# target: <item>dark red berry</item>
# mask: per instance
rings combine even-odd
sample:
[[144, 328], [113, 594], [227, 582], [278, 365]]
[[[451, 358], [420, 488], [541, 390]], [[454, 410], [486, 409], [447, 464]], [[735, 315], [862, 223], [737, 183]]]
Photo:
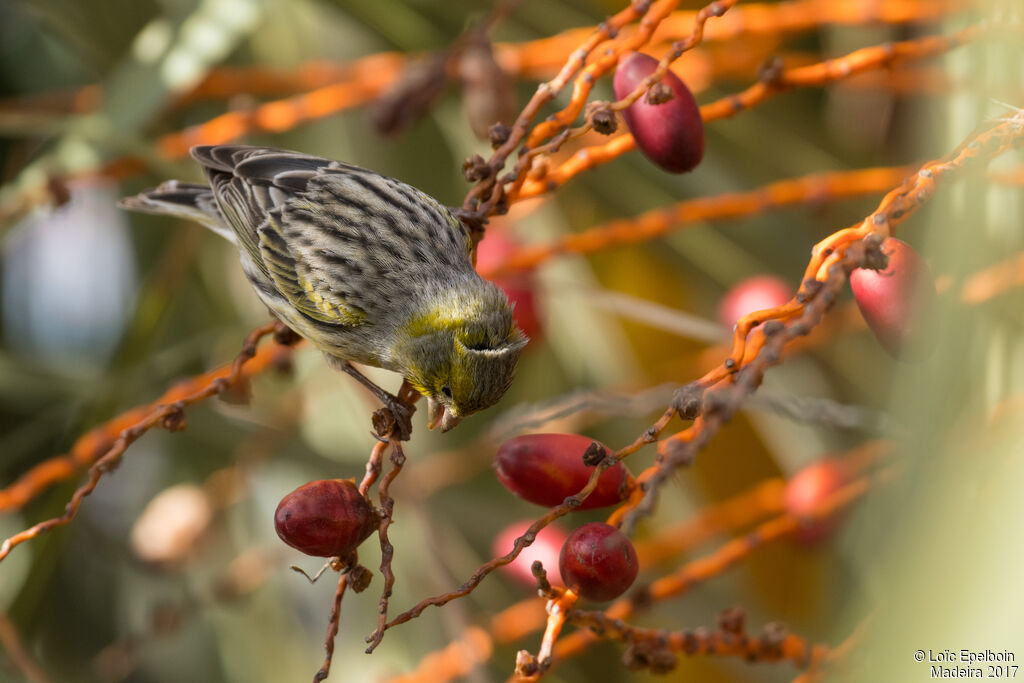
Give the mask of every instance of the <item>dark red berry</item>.
[[792, 299], [793, 291], [787, 283], [779, 278], [769, 275], [756, 275], [741, 281], [732, 287], [723, 298], [719, 306], [719, 320], [723, 326], [731, 329], [740, 318], [752, 312], [780, 307]]
[[635, 581], [639, 568], [636, 552], [631, 541], [615, 527], [602, 522], [594, 522], [579, 527], [571, 533], [562, 548], [559, 561], [560, 572], [566, 586], [584, 598], [599, 602], [611, 600], [623, 594]]
[[[542, 331], [532, 277], [526, 272], [496, 279], [492, 281], [503, 290], [514, 307], [514, 318], [518, 326], [534, 341], [540, 338]], [[519, 248], [518, 242], [503, 232], [492, 229], [488, 230], [486, 235], [477, 248], [477, 269], [482, 272], [495, 268]]]
[[930, 351], [934, 336], [932, 327], [937, 301], [937, 295], [932, 275], [927, 265], [909, 244], [894, 238], [887, 238], [880, 247], [888, 257], [888, 265], [885, 270], [857, 269], [850, 274], [850, 284], [857, 304], [865, 320], [882, 346], [896, 359], [905, 359], [926, 354]]
[[[498, 568], [512, 579], [530, 588], [536, 588], [537, 582], [532, 573], [532, 563], [539, 560], [545, 569], [549, 581], [557, 584], [561, 583], [559, 571], [559, 552], [568, 535], [562, 528], [554, 524], [549, 524], [538, 533], [534, 543], [524, 549], [514, 561]], [[508, 525], [495, 537], [492, 549], [494, 557], [505, 555], [512, 550], [515, 540], [524, 534], [534, 520], [525, 520]]]
[[839, 520], [837, 515], [822, 517], [817, 514], [818, 509], [829, 497], [848, 483], [848, 478], [842, 464], [834, 460], [826, 459], [812, 464], [797, 472], [787, 483], [784, 494], [784, 504], [787, 512], [798, 519], [800, 527], [797, 533], [798, 540], [807, 543], [815, 543], [825, 538], [833, 532]]
[[313, 481], [299, 487], [281, 500], [275, 512], [275, 529], [280, 538], [289, 545], [309, 555], [323, 557], [346, 556], [371, 534], [378, 525], [378, 517], [374, 508], [359, 492], [355, 484], [350, 480], [331, 479]]
[[[499, 447], [494, 464], [498, 478], [505, 487], [525, 500], [548, 507], [560, 504], [567, 497], [578, 493], [587, 483], [594, 468], [583, 463], [583, 455], [594, 441], [584, 436], [570, 434], [531, 434], [510, 439]], [[632, 479], [622, 463], [618, 463], [602, 474], [595, 489], [577, 509], [584, 510], [614, 505], [626, 497], [632, 488]]]
[[[660, 81], [671, 90], [672, 98], [657, 105], [646, 100], [662, 101], [664, 97], [640, 98], [621, 113], [639, 148], [652, 162], [669, 172], [680, 173], [692, 170], [701, 161], [704, 151], [704, 130], [699, 108], [689, 88], [670, 69]], [[641, 53], [633, 53], [620, 62], [615, 73], [613, 85], [616, 98], [622, 99], [638, 87], [643, 80], [655, 71], [659, 63], [657, 59]]]

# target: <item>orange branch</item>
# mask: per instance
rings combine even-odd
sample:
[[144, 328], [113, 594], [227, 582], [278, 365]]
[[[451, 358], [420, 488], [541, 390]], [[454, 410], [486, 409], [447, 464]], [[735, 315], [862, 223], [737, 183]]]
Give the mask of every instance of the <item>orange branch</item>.
[[243, 362], [235, 378], [231, 379], [235, 365], [227, 365], [180, 382], [168, 390], [152, 403], [135, 407], [94, 428], [77, 439], [67, 454], [54, 457], [36, 465], [13, 483], [0, 491], [0, 511], [20, 508], [50, 486], [75, 475], [101, 458], [125, 432], [133, 429], [166, 406], [180, 403], [187, 405], [224, 391], [227, 387], [224, 383], [242, 383], [268, 369], [279, 365], [288, 359], [292, 350], [283, 344], [260, 347], [251, 358]]
[[571, 622], [600, 633], [605, 638], [629, 643], [624, 659], [630, 669], [650, 669], [652, 673], [667, 673], [676, 667], [676, 654], [682, 653], [688, 656], [707, 655], [741, 657], [750, 662], [769, 662], [789, 660], [798, 666], [805, 666], [813, 660], [822, 660], [830, 650], [824, 646], [813, 646], [805, 639], [787, 632], [778, 625], [769, 625], [761, 636], [751, 636], [746, 633], [744, 623], [745, 617], [741, 609], [726, 610], [720, 618], [720, 628], [716, 631], [704, 629], [677, 631], [639, 628], [626, 624], [622, 619], [612, 619], [600, 612], [575, 611], [568, 616]]
[[[756, 83], [740, 93], [722, 98], [701, 107], [701, 114], [705, 123], [730, 117], [756, 106], [781, 92], [800, 87], [822, 87], [830, 83], [901, 61], [927, 58], [942, 54], [975, 38], [982, 30], [977, 26], [971, 26], [949, 36], [934, 36], [860, 49], [841, 57], [805, 66], [782, 70], [771, 76], [771, 80]], [[509, 196], [510, 202], [541, 195], [555, 189], [582, 172], [609, 162], [635, 148], [635, 142], [629, 133], [624, 133], [602, 144], [581, 149], [542, 177], [528, 179], [518, 194]]]
[[384, 53], [359, 60], [351, 65], [353, 77], [347, 81], [332, 84], [298, 95], [265, 103], [250, 110], [225, 113], [206, 122], [159, 138], [156, 143], [158, 152], [166, 158], [178, 158], [186, 156], [191, 146], [201, 144], [219, 144], [233, 141], [253, 131], [283, 132], [305, 122], [330, 115], [365, 103], [380, 94], [397, 79], [401, 72], [402, 59], [393, 53]]
[[[540, 107], [555, 97], [566, 84], [569, 76], [577, 71], [595, 46], [612, 35], [608, 30], [584, 51], [576, 52], [556, 79], [542, 85], [522, 113], [508, 139], [495, 153], [486, 166], [486, 173], [476, 174], [479, 181], [463, 202], [464, 209], [484, 218], [507, 210], [506, 196], [513, 199], [519, 194], [526, 179], [532, 175], [532, 166], [538, 158], [557, 151], [566, 140], [581, 135], [589, 130], [590, 123], [577, 130], [567, 129], [583, 109], [597, 79], [612, 70], [625, 55], [646, 45], [658, 26], [678, 4], [678, 0], [661, 0], [653, 5], [649, 2], [633, 4], [629, 8], [641, 7], [643, 16], [636, 29], [615, 40], [576, 77], [569, 103], [561, 110], [549, 116], [530, 131], [526, 131]], [[698, 46], [703, 38], [705, 24], [709, 18], [722, 16], [739, 0], [715, 0], [698, 11], [694, 17], [691, 32], [684, 38], [673, 43], [671, 51], [663, 57], [657, 69], [617, 106], [622, 107], [639, 97], [643, 91], [663, 76], [673, 61]], [[525, 150], [510, 173], [498, 178], [510, 153], [525, 139]], [[478, 199], [488, 194], [487, 200], [481, 205]]]
[[[408, 59], [405, 55], [388, 51], [343, 64], [311, 62], [291, 71], [278, 71], [264, 67], [217, 69], [186, 98], [219, 97], [248, 93], [260, 95], [309, 89], [302, 93], [261, 104], [252, 109], [224, 113], [208, 121], [158, 138], [157, 152], [170, 159], [183, 158], [194, 144], [217, 144], [235, 141], [254, 131], [283, 132], [300, 124], [368, 103], [397, 81]], [[549, 38], [515, 44], [498, 44], [495, 51], [503, 69], [525, 78], [551, 72], [558, 63], [566, 62], [555, 79], [541, 86], [516, 123], [511, 140], [492, 157], [489, 175], [468, 195], [463, 207], [472, 212], [485, 195], [492, 195], [483, 211], [487, 216], [502, 207], [502, 192], [491, 192], [506, 158], [517, 149], [537, 113], [585, 65], [598, 45], [611, 39], [643, 14], [632, 5], [595, 29], [573, 29]], [[704, 40], [725, 40], [747, 35], [777, 35], [834, 23], [842, 24], [923, 22], [936, 20], [967, 6], [964, 0], [892, 0], [867, 7], [856, 0], [792, 0], [775, 4], [754, 4], [738, 7], [708, 27]], [[633, 148], [632, 138], [622, 136], [606, 144], [578, 152], [579, 158], [566, 161], [563, 168], [555, 169], [545, 181], [531, 175], [519, 196], [533, 196], [553, 188], [589, 167], [611, 160]], [[90, 111], [99, 100], [95, 85], [76, 93], [47, 94], [49, 100], [0, 102], [0, 107], [22, 112], [26, 106], [54, 106], [75, 111]], [[675, 11], [665, 16], [649, 38], [655, 44], [694, 38], [699, 12]], [[15, 216], [51, 198], [46, 186], [32, 185], [8, 198], [0, 208], [0, 218]], [[138, 159], [122, 157], [101, 168], [70, 175], [74, 177], [102, 175], [121, 177], [136, 172], [145, 165]], [[525, 181], [536, 159], [530, 158], [509, 180]], [[635, 45], [637, 37], [625, 30], [617, 45]], [[579, 93], [589, 92], [589, 84], [581, 83]]]
[[483, 275], [488, 278], [499, 277], [513, 271], [530, 270], [559, 254], [583, 254], [653, 239], [696, 223], [713, 220], [725, 220], [761, 214], [770, 210], [787, 206], [830, 201], [886, 191], [913, 171], [912, 166], [874, 168], [817, 174], [774, 182], [751, 191], [731, 193], [689, 200], [646, 212], [634, 218], [614, 220], [579, 233], [566, 235], [550, 243], [524, 247]]
[[[1014, 146], [1024, 135], [1024, 109], [969, 138], [946, 157], [928, 163], [885, 196], [876, 211], [855, 226], [835, 232], [814, 246], [800, 290], [794, 299], [779, 308], [749, 313], [736, 323], [731, 353], [725, 361], [680, 391], [672, 406], [683, 413], [696, 412], [696, 417], [690, 427], [659, 443], [659, 461], [636, 477], [643, 494], [635, 494], [614, 513], [613, 517], [631, 530], [641, 516], [652, 512], [661, 485], [675, 469], [689, 463], [737, 409], [744, 398], [756, 389], [768, 367], [780, 362], [782, 354], [793, 340], [806, 335], [819, 323], [833, 302], [849, 271], [863, 263], [867, 250], [877, 248], [897, 224], [906, 220], [932, 198], [938, 180], [979, 159], [989, 160]], [[660, 425], [660, 429], [650, 428], [642, 437], [658, 437], [666, 425]], [[723, 385], [717, 392], [704, 396], [705, 390], [719, 384]], [[684, 408], [684, 401], [692, 402], [697, 410], [689, 411]]]
[[[748, 557], [755, 550], [767, 544], [789, 536], [799, 528], [800, 522], [795, 518], [784, 513], [761, 524], [751, 532], [729, 542], [710, 554], [687, 563], [675, 572], [653, 582], [645, 589], [612, 604], [603, 613], [608, 620], [625, 620], [647, 605], [681, 595], [700, 583], [723, 573]], [[831, 494], [816, 508], [814, 517], [827, 517], [850, 505], [868, 492], [872, 484], [892, 477], [892, 471], [888, 470], [879, 475], [863, 476]], [[557, 664], [579, 654], [603, 637], [590, 630], [578, 630], [561, 639], [554, 647], [553, 660]]]
[[808, 87], [819, 87], [864, 72], [885, 67], [900, 61], [928, 58], [943, 54], [976, 38], [983, 31], [977, 24], [947, 36], [930, 36], [906, 41], [884, 44], [860, 49], [839, 58], [826, 60], [812, 65], [783, 70], [767, 82], [758, 83], [733, 96], [720, 99], [701, 108], [702, 117], [707, 121], [729, 118], [764, 101], [778, 93], [790, 89]]
[[[866, 6], [859, 0], [791, 0], [775, 4], [753, 3], [738, 6], [705, 30], [705, 41], [724, 41], [743, 36], [769, 35], [774, 36], [805, 31], [829, 24], [860, 25], [869, 22], [881, 24], [918, 23], [935, 21], [964, 8], [964, 0], [891, 0]], [[183, 102], [205, 99], [233, 97], [241, 93], [258, 96], [276, 96], [300, 93], [341, 83], [381, 77], [373, 72], [381, 63], [388, 67], [385, 76], [403, 69], [409, 58], [403, 53], [387, 52], [348, 62], [314, 60], [286, 70], [261, 66], [216, 68], [194, 89], [183, 98]], [[494, 45], [497, 60], [505, 71], [520, 78], [551, 77], [597, 31], [599, 27], [582, 27], [567, 30], [549, 37], [516, 43], [501, 42]], [[697, 12], [690, 10], [678, 10], [671, 13], [654, 32], [653, 42], [671, 42], [689, 35]], [[92, 93], [82, 101], [95, 101], [96, 93]]]
[[[799, 528], [799, 520], [784, 514], [762, 523], [751, 532], [728, 542], [713, 553], [689, 562], [678, 570], [651, 583], [641, 596], [618, 600], [604, 612], [611, 619], [625, 619], [635, 613], [640, 606], [650, 601], [657, 602], [681, 595], [700, 583], [723, 573], [745, 559], [755, 550], [769, 543], [788, 536]], [[815, 514], [825, 517], [852, 503], [867, 493], [873, 478], [865, 476], [838, 490], [822, 502]], [[601, 638], [590, 631], [577, 631], [561, 640], [555, 648], [555, 659], [560, 661], [581, 653], [587, 647]]]
[[791, 683], [817, 683], [824, 680], [836, 664], [848, 658], [863, 639], [872, 619], [870, 615], [860, 623], [846, 639], [839, 644], [818, 656], [813, 658], [807, 670], [794, 679]]
[[327, 678], [330, 672], [335, 646], [335, 639], [340, 628], [341, 604], [348, 585], [349, 573], [342, 573], [339, 577], [329, 617], [329, 623], [325, 639], [325, 658], [320, 668], [314, 676], [314, 683], [321, 681]]
[[187, 103], [195, 100], [229, 98], [242, 94], [257, 96], [277, 96], [303, 93], [345, 83], [368, 83], [383, 79], [388, 86], [409, 60], [408, 56], [399, 52], [384, 52], [349, 61], [312, 60], [291, 69], [281, 69], [264, 66], [230, 67], [219, 67], [211, 71], [193, 90], [183, 97], [179, 104]]
[[69, 454], [44, 462], [31, 470], [12, 486], [4, 490], [2, 501], [8, 509], [22, 504], [56, 481], [68, 478], [91, 462], [88, 481], [75, 491], [62, 516], [44, 521], [5, 540], [0, 548], [0, 562], [17, 546], [53, 528], [67, 524], [75, 518], [83, 499], [93, 492], [104, 474], [116, 468], [128, 447], [150, 429], [160, 427], [172, 431], [185, 429], [184, 408], [241, 386], [245, 379], [287, 357], [291, 349], [278, 345], [257, 349], [260, 339], [275, 332], [279, 323], [273, 322], [255, 329], [246, 338], [242, 350], [230, 366], [220, 368], [180, 384], [166, 392], [158, 402], [133, 409], [93, 430], [79, 439]]
[[[575, 80], [569, 104], [543, 122], [534, 127], [527, 140], [527, 147], [532, 148], [536, 147], [573, 122], [579, 115], [583, 108], [596, 80], [613, 69], [622, 55], [639, 48], [647, 43], [658, 26], [674, 9], [680, 0], [661, 0], [650, 7], [640, 23], [638, 30], [628, 34], [605, 49], [600, 57], [589, 64]], [[693, 33], [703, 35], [703, 25], [710, 13], [706, 6], [698, 16], [698, 22]], [[557, 92], [565, 85], [564, 79], [557, 79], [548, 84], [549, 88]], [[736, 0], [732, 0], [724, 3], [723, 11], [735, 4]]]
[[[777, 3], [751, 3], [739, 6], [706, 30], [704, 41], [725, 41], [744, 36], [770, 35], [775, 36], [806, 31], [825, 25], [844, 25], [922, 23], [936, 21], [965, 8], [965, 0], [890, 0], [865, 6], [861, 0], [790, 0]], [[178, 105], [206, 99], [226, 99], [242, 94], [258, 96], [276, 96], [296, 94], [346, 82], [369, 80], [378, 76], [373, 71], [381, 64], [401, 70], [410, 58], [405, 53], [385, 52], [350, 61], [311, 60], [288, 70], [261, 65], [236, 67], [221, 66], [211, 70], [197, 86], [179, 99]], [[504, 71], [525, 78], [554, 73], [598, 28], [592, 26], [569, 29], [547, 37], [515, 43], [503, 42], [495, 44], [496, 56]], [[0, 100], [0, 109], [89, 112], [100, 102], [99, 86], [89, 85], [78, 90], [56, 91]], [[691, 10], [678, 10], [671, 13], [654, 32], [653, 42], [671, 42], [689, 35], [697, 12]]]
[[[705, 507], [688, 520], [657, 530], [652, 537], [635, 543], [641, 570], [646, 570], [672, 558], [686, 553], [723, 534], [737, 534], [760, 520], [782, 513], [785, 482], [778, 477], [763, 481], [749, 489], [723, 501]], [[545, 626], [545, 612], [537, 598], [529, 598], [510, 606], [491, 618], [486, 629], [471, 627], [457, 640], [445, 648], [424, 657], [415, 671], [390, 679], [386, 683], [442, 683], [467, 674], [477, 665], [490, 657], [496, 645], [512, 643]], [[883, 441], [870, 441], [844, 454], [840, 458], [851, 476], [860, 475], [874, 468], [881, 459], [889, 453], [890, 445]], [[822, 501], [828, 510], [834, 510], [830, 501]], [[555, 655], [565, 654], [556, 649]]]
[[[800, 293], [780, 309], [751, 313], [737, 321], [732, 352], [725, 362], [678, 392], [662, 416], [632, 443], [603, 459], [594, 469], [587, 485], [578, 493], [552, 509], [516, 541], [515, 548], [507, 555], [484, 564], [458, 590], [425, 599], [387, 624], [388, 628], [416, 618], [429, 606], [440, 606], [469, 594], [493, 569], [513, 561], [537, 532], [587, 499], [604, 470], [646, 445], [656, 441], [677, 413], [685, 415], [695, 410], [698, 414], [691, 427], [659, 445], [660, 460], [637, 478], [646, 485], [613, 514], [613, 519], [622, 520], [630, 533], [639, 516], [651, 513], [660, 486], [677, 467], [689, 462], [714, 435], [723, 422], [735, 412], [744, 397], [755, 390], [768, 366], [777, 363], [788, 342], [807, 333], [822, 320], [845, 280], [846, 273], [864, 262], [868, 236], [875, 237], [874, 249], [896, 224], [903, 221], [930, 199], [937, 177], [958, 169], [985, 150], [986, 156], [994, 156], [1009, 148], [1024, 132], [1021, 113], [980, 134], [944, 159], [927, 164], [916, 174], [886, 196], [877, 211], [856, 227], [838, 231], [815, 246]], [[733, 393], [718, 400], [714, 407], [702, 407], [702, 392], [722, 382], [737, 384]], [[767, 320], [776, 323], [769, 333], [769, 323], [750, 335], [752, 329]], [[824, 279], [815, 277], [824, 271]]]

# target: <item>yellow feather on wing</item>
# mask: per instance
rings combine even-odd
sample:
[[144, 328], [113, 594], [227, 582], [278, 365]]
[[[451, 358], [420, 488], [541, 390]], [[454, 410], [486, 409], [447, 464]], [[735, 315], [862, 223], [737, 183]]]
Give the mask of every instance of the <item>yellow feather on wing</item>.
[[281, 292], [295, 308], [308, 317], [321, 322], [340, 325], [357, 325], [365, 320], [366, 314], [357, 308], [345, 305], [336, 294], [329, 300], [316, 285], [298, 272], [297, 264], [275, 220], [271, 217], [258, 231], [260, 255], [269, 275]]

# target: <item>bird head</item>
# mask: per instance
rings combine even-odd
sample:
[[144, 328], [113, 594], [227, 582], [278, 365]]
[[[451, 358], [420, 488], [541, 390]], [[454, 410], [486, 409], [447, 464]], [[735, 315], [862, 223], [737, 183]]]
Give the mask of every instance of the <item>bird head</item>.
[[500, 305], [488, 308], [485, 312], [469, 316], [451, 324], [432, 324], [429, 330], [414, 337], [403, 353], [407, 381], [428, 399], [428, 427], [448, 431], [465, 417], [498, 403], [512, 382], [520, 353], [529, 340], [513, 321], [512, 308], [502, 294]]

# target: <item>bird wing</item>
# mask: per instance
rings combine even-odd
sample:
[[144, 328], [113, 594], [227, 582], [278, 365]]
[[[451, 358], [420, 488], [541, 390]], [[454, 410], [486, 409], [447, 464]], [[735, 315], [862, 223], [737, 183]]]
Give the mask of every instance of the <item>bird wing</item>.
[[153, 190], [145, 191], [136, 196], [123, 198], [117, 203], [120, 207], [141, 212], [174, 216], [198, 222], [230, 241], [236, 242], [236, 238], [232, 230], [225, 225], [212, 192], [209, 186], [182, 182], [175, 180], [168, 180]]
[[348, 164], [312, 156], [268, 148], [228, 145], [195, 147], [191, 154], [204, 167], [223, 215], [254, 263], [298, 310], [309, 317], [327, 323], [349, 325], [361, 323], [400, 289], [417, 285], [407, 279], [428, 276], [432, 270], [467, 265], [470, 239], [467, 229], [435, 200], [406, 184]]

